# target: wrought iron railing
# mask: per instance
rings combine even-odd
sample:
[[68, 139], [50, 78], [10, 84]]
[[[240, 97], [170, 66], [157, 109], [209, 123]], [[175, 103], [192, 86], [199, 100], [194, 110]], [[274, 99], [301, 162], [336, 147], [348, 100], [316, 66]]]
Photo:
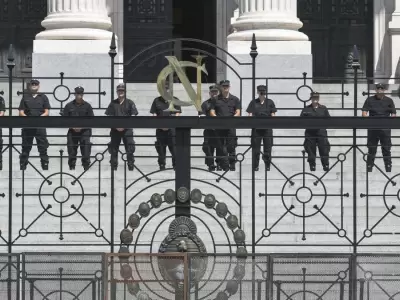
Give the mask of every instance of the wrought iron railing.
[[[151, 117], [148, 113], [152, 99], [158, 96], [157, 92], [135, 94], [127, 88], [139, 110], [138, 117], [107, 117], [102, 115], [114, 96], [115, 79], [114, 66], [115, 48], [110, 51], [112, 71], [109, 78], [69, 78], [65, 74], [55, 78], [40, 78], [43, 91], [49, 96], [52, 107], [50, 117], [17, 117], [18, 105], [25, 91], [27, 78], [14, 76], [12, 55], [9, 59], [8, 87], [4, 87], [4, 96], [8, 101], [6, 117], [0, 117], [0, 126], [3, 130], [3, 165], [1, 185], [2, 209], [0, 213], [0, 247], [8, 253], [6, 267], [9, 272], [28, 276], [23, 269], [28, 268], [29, 256], [33, 259], [32, 264], [57, 266], [50, 261], [35, 262], [34, 254], [22, 258], [20, 269], [13, 270], [11, 260], [21, 259], [14, 252], [55, 250], [132, 253], [158, 253], [162, 257], [176, 251], [182, 237], [190, 253], [213, 257], [226, 252], [225, 260], [242, 270], [235, 256], [255, 253], [245, 260], [254, 270], [246, 274], [235, 293], [238, 276], [221, 278], [219, 271], [207, 269], [204, 274], [217, 277], [216, 283], [202, 277], [192, 287], [191, 280], [177, 297], [188, 297], [189, 289], [195, 299], [225, 299], [228, 295], [235, 299], [284, 298], [291, 299], [310, 293], [322, 299], [329, 293], [336, 299], [354, 299], [394, 297], [396, 286], [388, 282], [397, 279], [394, 271], [387, 273], [386, 260], [391, 267], [396, 266], [395, 256], [366, 255], [362, 253], [396, 251], [400, 245], [398, 238], [399, 164], [398, 144], [400, 123], [398, 118], [360, 118], [360, 106], [370, 92], [372, 79], [359, 78], [356, 71], [353, 79], [334, 86], [316, 86], [306, 74], [297, 78], [259, 78], [255, 77], [256, 47], [254, 40], [250, 50], [252, 62], [242, 64], [252, 69], [253, 77], [239, 79], [241, 101], [245, 98], [244, 82], [251, 82], [253, 98], [256, 84], [267, 83], [269, 97], [277, 102], [278, 114], [272, 118], [248, 117], [239, 117], [215, 118], [199, 117], [195, 109], [184, 107], [181, 117]], [[203, 130], [227, 129], [235, 129], [238, 138], [234, 156], [235, 168], [209, 170], [205, 163]], [[36, 149], [32, 150], [27, 168], [20, 171], [21, 128], [46, 128], [49, 142], [48, 153], [50, 162], [47, 170], [43, 170]], [[392, 129], [392, 171], [386, 170], [379, 151], [372, 172], [367, 169], [366, 129]], [[75, 170], [69, 170], [68, 159], [67, 128], [92, 128], [91, 162], [86, 170], [80, 167], [80, 154]], [[329, 167], [322, 168], [317, 155], [316, 171], [310, 171], [304, 148], [304, 128], [313, 129], [327, 128], [330, 145]], [[109, 128], [133, 128], [136, 148], [133, 171], [129, 170], [125, 150], [119, 148], [119, 169], [110, 168]], [[72, 89], [83, 81], [88, 82], [85, 97], [93, 106], [96, 117], [60, 117], [59, 113], [71, 98]], [[252, 128], [273, 129], [274, 143], [268, 171], [261, 159], [259, 172], [253, 166], [257, 151], [251, 142]], [[44, 283], [33, 272], [28, 279], [20, 281], [9, 275], [7, 292], [15, 291], [28, 299], [41, 286], [48, 288], [66, 274], [61, 263], [57, 271], [51, 273], [52, 283]], [[173, 169], [171, 157], [167, 155], [166, 168], [160, 171], [157, 160], [155, 128], [172, 128], [176, 162]], [[312, 90], [321, 93], [321, 102], [331, 110], [331, 118], [298, 117]], [[88, 282], [93, 292], [86, 292], [89, 299], [102, 299], [100, 281], [106, 278], [97, 271], [109, 268], [98, 255], [100, 267], [78, 278], [81, 283]], [[260, 256], [271, 252], [342, 253], [316, 257], [275, 255]], [[273, 92], [274, 81], [300, 82], [297, 87], [286, 92]], [[112, 293], [126, 293], [126, 280], [114, 276], [108, 284], [114, 283]], [[192, 264], [203, 266], [205, 260], [193, 254], [181, 254], [187, 269]], [[152, 298], [174, 295], [167, 283], [163, 284], [169, 290], [146, 288], [150, 292], [158, 292]], [[328, 271], [320, 273], [312, 268], [319, 264]], [[299, 270], [286, 276], [285, 270], [302, 266]], [[119, 258], [110, 255], [111, 265], [119, 263]], [[284, 104], [288, 96], [293, 100], [293, 107]], [[256, 262], [259, 256], [264, 265], [260, 270]], [[82, 253], [83, 261], [98, 264], [88, 258]], [[78, 254], [64, 260], [81, 259]], [[397, 96], [397, 91], [389, 91], [392, 97]], [[78, 290], [70, 291], [77, 298]], [[177, 87], [175, 94], [184, 93]], [[277, 271], [283, 264], [283, 273]], [[201, 50], [193, 47], [187, 51]], [[228, 280], [224, 286], [220, 280]]]

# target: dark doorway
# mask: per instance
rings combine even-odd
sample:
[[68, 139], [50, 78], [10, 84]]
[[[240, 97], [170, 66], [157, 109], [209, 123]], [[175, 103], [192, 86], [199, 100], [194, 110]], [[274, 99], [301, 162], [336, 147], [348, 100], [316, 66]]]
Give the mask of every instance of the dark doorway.
[[373, 0], [298, 0], [298, 16], [304, 25], [300, 31], [306, 33], [312, 43], [313, 65], [313, 77], [344, 77], [348, 71], [348, 66], [347, 62], [349, 55], [352, 51], [353, 45], [357, 45], [360, 52], [360, 60], [363, 73], [367, 76], [373, 76]]
[[32, 0], [26, 1], [14, 0], [10, 1], [0, 0], [0, 75], [4, 75], [8, 72], [6, 67], [5, 67], [9, 45], [13, 43], [16, 67], [15, 65], [15, 75], [22, 76], [31, 76], [32, 68], [32, 63], [33, 41], [36, 35], [44, 29], [40, 24], [47, 15], [47, 0]]
[[[216, 0], [189, 1], [187, 0], [148, 0], [144, 1], [132, 0], [125, 0], [124, 5], [124, 77], [127, 82], [156, 82], [159, 73], [163, 67], [167, 64], [166, 55], [174, 55], [183, 60], [195, 61], [192, 55], [198, 54], [193, 51], [181, 51], [182, 48], [200, 48], [209, 52], [215, 55], [215, 48], [207, 46], [202, 46], [198, 43], [189, 42], [177, 43], [169, 43], [158, 46], [140, 56], [137, 60], [132, 60], [133, 57], [144, 49], [162, 41], [174, 38], [188, 38], [204, 40], [214, 44], [216, 43]], [[203, 77], [203, 82], [213, 82], [216, 77], [216, 60], [210, 57], [205, 60], [206, 66], [209, 76]], [[187, 70], [188, 76], [192, 82], [196, 82], [196, 71], [189, 68]], [[136, 68], [138, 64], [151, 56], [155, 56], [148, 60], [140, 67]], [[168, 50], [168, 52], [163, 54], [157, 55], [155, 55], [163, 50]]]
[[[178, 0], [174, 0], [174, 24], [173, 32], [174, 38], [188, 38], [201, 40], [216, 44], [216, 0], [204, 0], [198, 1]], [[214, 82], [216, 78], [216, 63], [215, 59], [211, 57], [207, 57], [204, 61], [208, 72], [208, 76], [203, 76], [203, 82]], [[184, 41], [181, 46], [183, 48], [200, 48], [214, 55], [216, 54], [215, 48], [197, 43]], [[194, 61], [193, 55], [199, 54], [191, 51], [182, 51], [180, 54], [182, 60], [189, 61]], [[196, 70], [189, 67], [186, 71], [191, 82], [196, 82]]]

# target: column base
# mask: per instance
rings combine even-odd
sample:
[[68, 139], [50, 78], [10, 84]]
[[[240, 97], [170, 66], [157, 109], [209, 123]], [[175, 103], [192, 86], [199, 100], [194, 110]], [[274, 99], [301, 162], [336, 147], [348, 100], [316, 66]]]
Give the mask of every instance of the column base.
[[301, 32], [295, 30], [285, 29], [260, 29], [256, 30], [252, 30], [238, 31], [231, 34], [227, 37], [228, 41], [251, 41], [254, 33], [256, 36], [256, 40], [259, 41], [309, 41], [308, 36]]
[[62, 29], [52, 29], [43, 31], [36, 35], [36, 40], [111, 40], [112, 32], [105, 30], [101, 29], [81, 28], [66, 28]]

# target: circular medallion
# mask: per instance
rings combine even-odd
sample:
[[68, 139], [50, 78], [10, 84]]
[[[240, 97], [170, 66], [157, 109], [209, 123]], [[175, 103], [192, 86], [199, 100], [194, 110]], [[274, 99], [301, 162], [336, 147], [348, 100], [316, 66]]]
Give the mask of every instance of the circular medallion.
[[[56, 173], [47, 177], [42, 183], [39, 188], [39, 193], [38, 193], [40, 204], [47, 213], [55, 217], [59, 217], [63, 218], [68, 217], [76, 213], [80, 209], [83, 204], [84, 196], [84, 190], [80, 181], [72, 175], [67, 173]], [[57, 206], [51, 210], [47, 209], [47, 206], [56, 204], [63, 206], [61, 211]], [[49, 184], [49, 182], [54, 182], [60, 182], [60, 185], [55, 187]], [[72, 184], [76, 182], [78, 184]]]
[[[283, 186], [281, 194], [283, 204], [289, 213], [295, 216], [303, 218], [304, 217], [310, 217], [319, 213], [325, 205], [327, 198], [327, 193], [326, 188], [323, 182], [319, 180], [319, 178], [313, 174], [307, 173], [300, 173], [294, 175], [287, 180]], [[314, 182], [320, 182], [316, 187]]]

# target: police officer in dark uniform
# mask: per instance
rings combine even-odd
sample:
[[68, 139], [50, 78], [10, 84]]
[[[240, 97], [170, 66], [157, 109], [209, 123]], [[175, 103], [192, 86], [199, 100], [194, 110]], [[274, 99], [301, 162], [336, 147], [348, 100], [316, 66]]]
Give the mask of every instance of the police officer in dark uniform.
[[[92, 128], [69, 128], [67, 135], [68, 162], [70, 170], [75, 170], [75, 168], [77, 157], [77, 150], [79, 144], [82, 157], [82, 165], [84, 170], [88, 170], [90, 165], [91, 145], [90, 139], [92, 134]], [[84, 88], [80, 86], [75, 88], [75, 99], [67, 104], [63, 111], [63, 116], [84, 117], [90, 117], [94, 116], [93, 110], [91, 105], [83, 99]]]
[[[0, 170], [2, 170], [2, 165], [3, 167], [2, 161], [2, 157], [3, 143], [2, 134], [2, 130], [0, 127]], [[0, 96], [0, 117], [4, 116], [5, 110], [5, 103], [4, 99]]]
[[[216, 130], [216, 134], [219, 139], [219, 145], [216, 150], [218, 158], [217, 157], [217, 162], [221, 168], [225, 171], [230, 170], [235, 172], [236, 156], [237, 138], [235, 128], [228, 129]], [[241, 104], [239, 99], [235, 96], [230, 93], [230, 80], [224, 80], [220, 82], [220, 84], [222, 91], [218, 98], [213, 104], [210, 111], [210, 115], [215, 117], [240, 116], [241, 108]]]
[[[127, 157], [127, 164], [130, 171], [134, 171], [134, 162], [135, 144], [133, 136], [133, 129], [116, 128], [112, 128], [110, 133], [111, 139], [109, 146], [110, 151], [111, 155], [111, 160], [110, 162], [113, 169], [116, 170], [118, 166], [118, 153], [120, 144], [122, 139], [124, 144]], [[109, 116], [138, 116], [138, 111], [135, 104], [132, 100], [126, 98], [125, 84], [119, 84], [117, 87], [117, 92], [118, 98], [112, 101], [106, 110], [105, 114]]]
[[[156, 138], [155, 147], [158, 154], [158, 163], [161, 170], [165, 170], [166, 166], [166, 148], [168, 147], [170, 153], [172, 157], [172, 164], [174, 169], [175, 167], [176, 158], [175, 155], [175, 129], [161, 128], [156, 129]], [[170, 105], [167, 100], [166, 100], [160, 96], [154, 99], [151, 107], [150, 112], [153, 116], [179, 116], [182, 112], [180, 106], [174, 105], [175, 111], [171, 111], [167, 110]], [[167, 80], [166, 85], [167, 92], [169, 92], [169, 85]]]
[[[253, 167], [255, 171], [259, 171], [259, 164], [261, 149], [261, 142], [263, 142], [264, 153], [263, 154], [263, 159], [265, 163], [266, 170], [269, 171], [270, 169], [271, 158], [271, 154], [273, 143], [273, 133], [272, 129], [252, 129], [252, 146], [255, 152], [254, 164]], [[262, 117], [269, 117], [274, 116], [277, 111], [274, 101], [270, 99], [266, 98], [267, 90], [266, 85], [259, 85], [257, 88], [258, 98], [251, 101], [248, 106], [247, 111], [249, 114], [249, 116]]]
[[[368, 129], [368, 138], [367, 145], [368, 149], [367, 166], [367, 171], [372, 172], [376, 155], [378, 143], [380, 141], [385, 168], [386, 172], [391, 172], [392, 165], [391, 156], [391, 129]], [[366, 99], [362, 109], [362, 116], [366, 118], [369, 114], [369, 117], [396, 117], [396, 109], [393, 100], [385, 95], [385, 85], [380, 83], [376, 84], [376, 94]]]
[[[215, 171], [216, 167], [214, 163], [214, 157], [217, 143], [216, 142], [216, 137], [214, 129], [205, 129], [203, 133], [204, 140], [202, 150], [206, 156], [205, 163], [208, 167], [209, 171]], [[210, 97], [208, 100], [204, 101], [201, 107], [203, 115], [210, 116], [210, 111], [212, 106], [212, 102], [217, 100], [220, 91], [218, 86], [214, 85], [209, 87], [209, 93]]]
[[[20, 169], [25, 170], [28, 163], [29, 155], [32, 148], [34, 138], [36, 138], [37, 145], [40, 156], [42, 169], [44, 170], [48, 170], [49, 158], [47, 154], [47, 149], [49, 145], [47, 138], [47, 133], [45, 128], [22, 128], [22, 151], [20, 157]], [[46, 95], [39, 93], [40, 83], [38, 79], [31, 79], [29, 86], [29, 92], [23, 96], [19, 106], [19, 116], [36, 117], [44, 117], [49, 115], [50, 104]]]
[[[308, 160], [311, 172], [316, 170], [316, 152], [317, 146], [319, 153], [324, 172], [329, 171], [329, 160], [330, 144], [328, 140], [327, 129], [305, 129], [305, 135], [304, 148], [308, 155]], [[303, 109], [300, 116], [303, 117], [330, 117], [329, 111], [326, 106], [319, 104], [320, 97], [318, 92], [313, 92], [310, 94], [312, 103], [304, 108]]]

